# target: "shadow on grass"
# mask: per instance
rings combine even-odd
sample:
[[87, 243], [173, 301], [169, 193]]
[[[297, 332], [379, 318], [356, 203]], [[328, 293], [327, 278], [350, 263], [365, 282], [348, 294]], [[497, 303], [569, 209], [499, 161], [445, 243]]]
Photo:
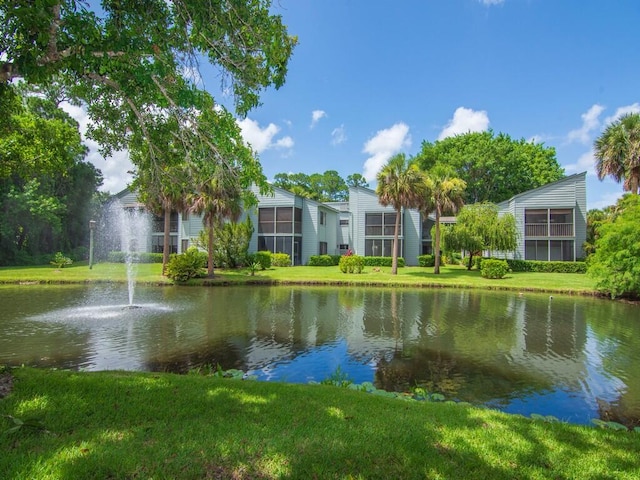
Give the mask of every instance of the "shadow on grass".
[[512, 416], [455, 405], [410, 403], [330, 387], [271, 384], [268, 388], [258, 383], [172, 375], [82, 374], [25, 370], [17, 373], [16, 394], [0, 402], [0, 413], [18, 416], [39, 415], [54, 435], [5, 435], [0, 438], [0, 469], [9, 478], [150, 478], [486, 478], [498, 479], [526, 478], [607, 478], [616, 472], [640, 473], [635, 456], [639, 440], [631, 435], [563, 425], [538, 423]]

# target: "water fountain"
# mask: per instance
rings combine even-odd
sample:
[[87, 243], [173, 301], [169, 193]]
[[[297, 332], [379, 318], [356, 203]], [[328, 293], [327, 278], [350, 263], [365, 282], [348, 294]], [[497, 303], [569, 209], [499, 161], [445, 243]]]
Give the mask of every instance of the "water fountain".
[[150, 236], [150, 219], [148, 214], [141, 208], [126, 208], [118, 201], [114, 201], [110, 206], [108, 210], [109, 226], [109, 234], [117, 235], [119, 242], [119, 248], [123, 253], [127, 276], [128, 298], [129, 302], [126, 308], [141, 308], [133, 303], [140, 252], [141, 253], [147, 252], [147, 247]]

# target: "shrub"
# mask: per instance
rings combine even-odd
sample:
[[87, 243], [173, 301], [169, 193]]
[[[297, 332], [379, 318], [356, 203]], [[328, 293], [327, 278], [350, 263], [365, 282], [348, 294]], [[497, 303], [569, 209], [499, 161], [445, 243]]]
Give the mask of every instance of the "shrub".
[[[329, 255], [314, 255], [309, 258], [308, 266], [331, 266], [338, 265], [334, 261], [333, 257]], [[339, 258], [338, 263], [339, 265]]]
[[340, 271], [343, 273], [354, 273], [358, 274], [362, 272], [365, 264], [365, 257], [357, 255], [346, 255], [341, 257], [339, 264]]
[[482, 277], [492, 279], [500, 279], [504, 277], [509, 271], [509, 266], [505, 260], [491, 259], [484, 259], [481, 264], [481, 273]]
[[206, 259], [207, 255], [200, 251], [195, 247], [190, 247], [187, 251], [181, 254], [172, 255], [166, 267], [166, 276], [175, 282], [182, 283], [187, 281], [192, 278], [197, 278], [205, 276]]
[[[424, 254], [426, 255], [421, 255], [417, 257], [419, 266], [424, 267], [434, 267], [435, 265], [435, 256], [430, 254]], [[443, 260], [441, 256], [441, 264], [444, 264]]]
[[510, 269], [514, 272], [533, 272], [556, 273], [586, 273], [587, 268], [585, 262], [544, 261], [522, 260], [514, 260], [508, 259], [507, 262]]
[[[392, 257], [367, 256], [363, 257], [365, 266], [380, 267], [392, 267]], [[398, 257], [398, 267], [405, 267], [405, 261], [403, 257]]]
[[249, 261], [251, 263], [259, 263], [263, 271], [271, 267], [272, 261], [272, 256], [271, 252], [267, 251], [260, 251], [254, 253]]
[[460, 253], [456, 252], [452, 252], [443, 257], [443, 263], [450, 265], [460, 265], [462, 260], [462, 257]]
[[50, 262], [51, 264], [52, 265], [60, 269], [63, 268], [68, 265], [71, 265], [73, 262], [70, 258], [65, 256], [62, 252], [57, 252], [54, 256]]
[[271, 255], [271, 265], [278, 267], [287, 267], [291, 266], [291, 259], [289, 254], [283, 253], [275, 253]]

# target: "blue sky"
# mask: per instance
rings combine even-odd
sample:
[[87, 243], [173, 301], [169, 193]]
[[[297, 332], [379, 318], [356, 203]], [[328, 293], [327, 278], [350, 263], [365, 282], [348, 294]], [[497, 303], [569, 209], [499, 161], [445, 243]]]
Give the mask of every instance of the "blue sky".
[[[640, 111], [640, 63], [638, 59], [637, 26], [640, 22], [640, 3], [636, 0], [603, 1], [521, 0], [403, 0], [394, 2], [379, 0], [274, 0], [273, 11], [281, 15], [291, 34], [298, 36], [299, 43], [290, 61], [286, 84], [281, 89], [264, 91], [261, 106], [239, 121], [245, 138], [257, 152], [268, 179], [280, 172], [312, 173], [335, 169], [344, 177], [357, 172], [371, 179], [386, 160], [395, 153], [417, 154], [423, 140], [434, 141], [448, 135], [489, 129], [554, 147], [566, 174], [587, 171], [587, 207], [600, 208], [615, 203], [623, 188], [610, 180], [599, 181], [594, 173], [592, 143], [605, 126], [623, 112]], [[126, 186], [126, 154], [105, 161], [93, 153], [91, 158], [105, 174], [105, 188], [113, 193]], [[206, 87], [213, 92], [219, 91], [219, 77], [202, 72]], [[216, 95], [220, 103], [230, 103], [230, 99]]]

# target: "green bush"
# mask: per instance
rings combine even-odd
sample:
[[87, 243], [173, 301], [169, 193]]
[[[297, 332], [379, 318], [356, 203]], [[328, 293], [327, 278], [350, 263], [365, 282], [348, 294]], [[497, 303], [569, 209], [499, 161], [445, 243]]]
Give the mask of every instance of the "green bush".
[[54, 256], [50, 262], [51, 264], [52, 265], [60, 269], [63, 268], [68, 265], [71, 265], [73, 262], [70, 258], [65, 256], [62, 252], [57, 252]]
[[[426, 255], [421, 255], [417, 257], [419, 266], [424, 267], [434, 267], [435, 265], [435, 256], [430, 254], [424, 254]], [[441, 258], [441, 265], [444, 264], [442, 257]]]
[[462, 257], [460, 253], [456, 252], [452, 252], [445, 255], [442, 259], [444, 264], [451, 265], [460, 265], [462, 261]]
[[[364, 265], [374, 267], [392, 267], [392, 257], [368, 256], [364, 257]], [[403, 257], [398, 257], [398, 267], [405, 267], [405, 261]]]
[[500, 279], [504, 277], [509, 271], [509, 266], [505, 260], [491, 259], [484, 259], [481, 264], [481, 273], [482, 277], [492, 279]]
[[341, 257], [339, 264], [340, 271], [343, 273], [354, 273], [358, 274], [361, 273], [365, 265], [365, 257], [357, 255], [346, 255]]
[[272, 262], [272, 256], [271, 252], [267, 251], [260, 251], [253, 254], [251, 260], [250, 258], [250, 263], [259, 263], [262, 270], [270, 269]]
[[203, 252], [199, 251], [196, 247], [190, 247], [187, 251], [181, 254], [175, 254], [171, 256], [166, 268], [166, 276], [175, 282], [180, 283], [187, 282], [189, 279], [202, 277], [206, 275], [205, 269], [207, 262], [207, 255]]
[[544, 261], [522, 260], [516, 260], [508, 259], [507, 262], [510, 269], [514, 272], [532, 272], [555, 273], [586, 273], [587, 267], [585, 262]]
[[334, 263], [334, 259], [333, 256], [327, 255], [312, 255], [309, 259], [308, 266], [333, 266], [339, 264], [339, 257], [338, 259], [338, 263]]
[[291, 259], [289, 254], [283, 253], [275, 253], [271, 255], [271, 265], [278, 267], [287, 267], [291, 266]]

